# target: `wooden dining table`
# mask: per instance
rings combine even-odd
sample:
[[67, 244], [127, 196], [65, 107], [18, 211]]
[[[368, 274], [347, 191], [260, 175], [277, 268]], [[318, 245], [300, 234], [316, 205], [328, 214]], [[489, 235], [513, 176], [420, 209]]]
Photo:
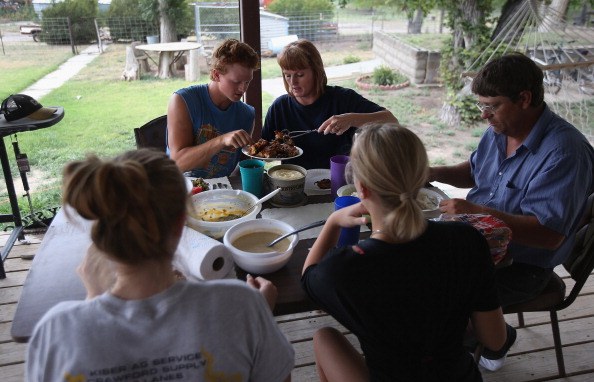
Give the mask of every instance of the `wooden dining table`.
[[147, 53], [147, 55], [152, 61], [156, 63], [159, 69], [158, 74], [159, 78], [171, 78], [173, 75], [173, 65], [188, 51], [198, 49], [202, 46], [200, 43], [190, 42], [185, 42], [173, 42], [149, 44], [138, 45], [134, 48], [140, 50], [147, 52], [158, 52], [159, 54], [158, 63]]

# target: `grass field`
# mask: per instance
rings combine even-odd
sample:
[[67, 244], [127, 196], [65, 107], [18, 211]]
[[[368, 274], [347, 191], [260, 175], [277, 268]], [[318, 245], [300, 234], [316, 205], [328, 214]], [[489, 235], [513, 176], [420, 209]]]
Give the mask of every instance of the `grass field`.
[[43, 49], [32, 49], [35, 45], [40, 46], [42, 44], [34, 43], [12, 46], [4, 48], [4, 53], [0, 58], [0, 100], [5, 99], [8, 95], [16, 93], [26, 88], [42, 77], [58, 68], [58, 66], [69, 58], [73, 56], [70, 46], [59, 46]]

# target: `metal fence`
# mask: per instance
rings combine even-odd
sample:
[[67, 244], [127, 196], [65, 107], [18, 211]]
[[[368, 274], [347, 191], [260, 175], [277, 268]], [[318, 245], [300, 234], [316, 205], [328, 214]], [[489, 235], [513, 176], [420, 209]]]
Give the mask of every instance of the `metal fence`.
[[[85, 18], [72, 23], [68, 18], [44, 18], [38, 23], [27, 21], [0, 23], [0, 39], [3, 51], [14, 49], [50, 49], [55, 46], [70, 45], [76, 54], [79, 46], [96, 43], [100, 45], [106, 41], [126, 43], [133, 41], [145, 42], [147, 36], [158, 35], [159, 27], [138, 17]], [[314, 42], [325, 43], [331, 48], [333, 42], [371, 42], [374, 31], [379, 30], [390, 32], [406, 33], [408, 26], [405, 16], [399, 13], [337, 9], [331, 12], [317, 12], [290, 14], [282, 16], [263, 11], [260, 16], [261, 34], [261, 46], [264, 51], [270, 49], [274, 39], [295, 35], [299, 38], [305, 38]], [[225, 38], [240, 38], [239, 14], [237, 5], [209, 6], [197, 4], [193, 5], [195, 18], [194, 30], [188, 32], [206, 46], [215, 46]], [[442, 33], [442, 16], [439, 11], [425, 16], [421, 29], [423, 33]]]

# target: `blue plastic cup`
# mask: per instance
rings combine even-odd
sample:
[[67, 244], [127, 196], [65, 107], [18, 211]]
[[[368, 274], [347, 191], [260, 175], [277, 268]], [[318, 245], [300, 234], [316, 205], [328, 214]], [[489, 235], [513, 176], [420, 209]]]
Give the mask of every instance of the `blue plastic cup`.
[[242, 184], [242, 189], [254, 195], [259, 198], [263, 195], [263, 175], [265, 163], [264, 161], [252, 159], [247, 160], [239, 161], [240, 172]]
[[[348, 245], [353, 245], [358, 243], [359, 239], [360, 230], [360, 226], [357, 226], [349, 228], [341, 228], [340, 236], [338, 240], [337, 247], [340, 247]], [[357, 197], [351, 196], [340, 196], [335, 199], [335, 211], [345, 207], [358, 203], [361, 200]]]

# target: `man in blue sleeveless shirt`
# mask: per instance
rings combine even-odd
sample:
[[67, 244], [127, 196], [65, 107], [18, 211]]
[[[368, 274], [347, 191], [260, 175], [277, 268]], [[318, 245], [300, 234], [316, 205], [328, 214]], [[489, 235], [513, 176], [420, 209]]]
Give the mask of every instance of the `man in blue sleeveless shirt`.
[[253, 71], [259, 68], [259, 59], [257, 53], [248, 45], [233, 38], [225, 41], [213, 52], [210, 75], [211, 81], [207, 84], [195, 85], [175, 91], [170, 100], [167, 115], [167, 150], [170, 156], [182, 171], [187, 172], [191, 176], [209, 178], [227, 176], [235, 169], [241, 154], [240, 149], [253, 142], [251, 136], [254, 126], [255, 108], [240, 101], [253, 77]]

